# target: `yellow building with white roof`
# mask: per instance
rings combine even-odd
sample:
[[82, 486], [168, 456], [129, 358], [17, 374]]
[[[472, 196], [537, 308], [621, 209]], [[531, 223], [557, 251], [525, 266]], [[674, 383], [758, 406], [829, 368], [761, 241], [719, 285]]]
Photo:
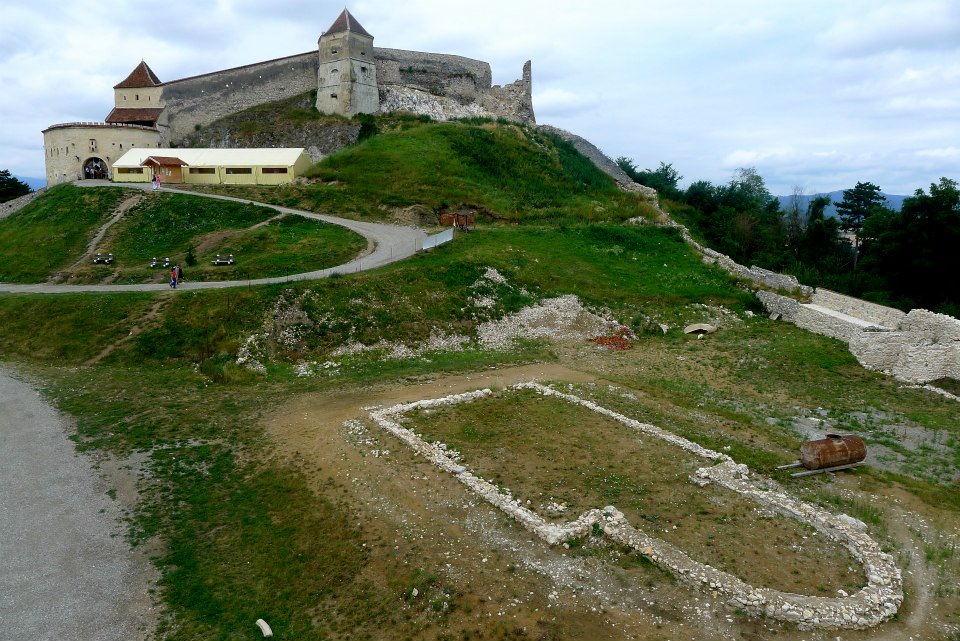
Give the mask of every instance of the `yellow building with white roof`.
[[185, 148], [135, 148], [127, 151], [112, 166], [112, 177], [114, 182], [151, 182], [154, 175], [159, 175], [162, 184], [202, 184], [277, 185], [289, 183], [304, 173], [313, 164], [303, 148], [243, 148], [239, 149]]

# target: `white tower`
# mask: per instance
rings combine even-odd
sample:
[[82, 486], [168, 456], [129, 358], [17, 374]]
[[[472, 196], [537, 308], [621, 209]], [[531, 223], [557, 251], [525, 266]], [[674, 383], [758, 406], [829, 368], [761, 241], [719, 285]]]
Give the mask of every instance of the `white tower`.
[[373, 51], [373, 38], [345, 8], [337, 19], [318, 40], [319, 52], [318, 85], [316, 108], [321, 112], [352, 116], [358, 113], [376, 113], [380, 106], [375, 63]]

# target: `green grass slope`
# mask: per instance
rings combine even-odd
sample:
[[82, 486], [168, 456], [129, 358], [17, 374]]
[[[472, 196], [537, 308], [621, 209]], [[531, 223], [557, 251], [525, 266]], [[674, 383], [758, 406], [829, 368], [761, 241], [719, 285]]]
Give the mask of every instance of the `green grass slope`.
[[0, 282], [40, 283], [58, 269], [68, 267], [80, 257], [98, 227], [107, 221], [117, 206], [130, 193], [120, 188], [108, 188], [92, 190], [82, 189], [69, 185], [62, 185], [52, 189], [23, 209], [0, 221]]
[[[367, 246], [364, 237], [342, 227], [294, 216], [279, 216], [274, 209], [250, 204], [170, 193], [142, 193], [115, 187], [79, 188], [68, 184], [49, 191], [21, 211], [0, 222], [0, 282], [41, 282], [54, 277], [74, 283], [138, 283], [165, 280], [168, 270], [148, 267], [152, 257], [166, 257], [185, 266], [191, 280], [221, 280], [272, 277], [317, 270], [348, 262]], [[80, 260], [93, 237], [124, 199], [136, 197], [141, 200], [106, 230], [95, 251], [114, 253], [114, 262], [108, 266]], [[210, 264], [216, 254], [235, 254], [237, 264], [218, 268]], [[191, 254], [196, 264], [188, 265]]]
[[385, 219], [396, 209], [419, 207], [433, 213], [465, 207], [481, 210], [481, 218], [512, 222], [590, 222], [656, 215], [650, 205], [618, 189], [614, 183], [568, 143], [552, 135], [526, 126], [482, 120], [438, 123], [410, 117], [386, 116], [376, 119], [376, 127], [384, 131], [326, 157], [306, 175], [318, 181], [308, 185], [292, 185], [279, 190], [259, 188], [215, 188], [222, 193], [240, 193], [253, 199], [340, 215]]

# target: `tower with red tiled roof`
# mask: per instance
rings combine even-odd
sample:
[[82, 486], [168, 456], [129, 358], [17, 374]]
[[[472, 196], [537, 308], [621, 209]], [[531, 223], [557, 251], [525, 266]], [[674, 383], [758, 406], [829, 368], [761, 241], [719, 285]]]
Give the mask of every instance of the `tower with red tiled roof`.
[[317, 99], [315, 108], [324, 113], [334, 113], [350, 116], [360, 113], [377, 113], [380, 103], [373, 44], [374, 37], [365, 30], [345, 8], [328, 30], [321, 35], [318, 42], [319, 54]]
[[105, 123], [122, 124], [133, 124], [154, 127], [160, 118], [164, 108], [162, 92], [162, 83], [145, 61], [141, 61], [125, 79], [114, 86], [115, 100], [114, 108], [105, 119]]

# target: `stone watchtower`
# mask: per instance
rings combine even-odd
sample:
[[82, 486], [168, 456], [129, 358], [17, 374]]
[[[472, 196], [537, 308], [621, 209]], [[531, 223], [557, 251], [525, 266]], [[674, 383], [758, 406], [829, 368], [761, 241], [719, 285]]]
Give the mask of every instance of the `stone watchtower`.
[[345, 8], [328, 30], [318, 40], [319, 52], [318, 83], [316, 107], [322, 113], [340, 114], [350, 117], [358, 113], [374, 113], [379, 110], [380, 104], [372, 37]]

